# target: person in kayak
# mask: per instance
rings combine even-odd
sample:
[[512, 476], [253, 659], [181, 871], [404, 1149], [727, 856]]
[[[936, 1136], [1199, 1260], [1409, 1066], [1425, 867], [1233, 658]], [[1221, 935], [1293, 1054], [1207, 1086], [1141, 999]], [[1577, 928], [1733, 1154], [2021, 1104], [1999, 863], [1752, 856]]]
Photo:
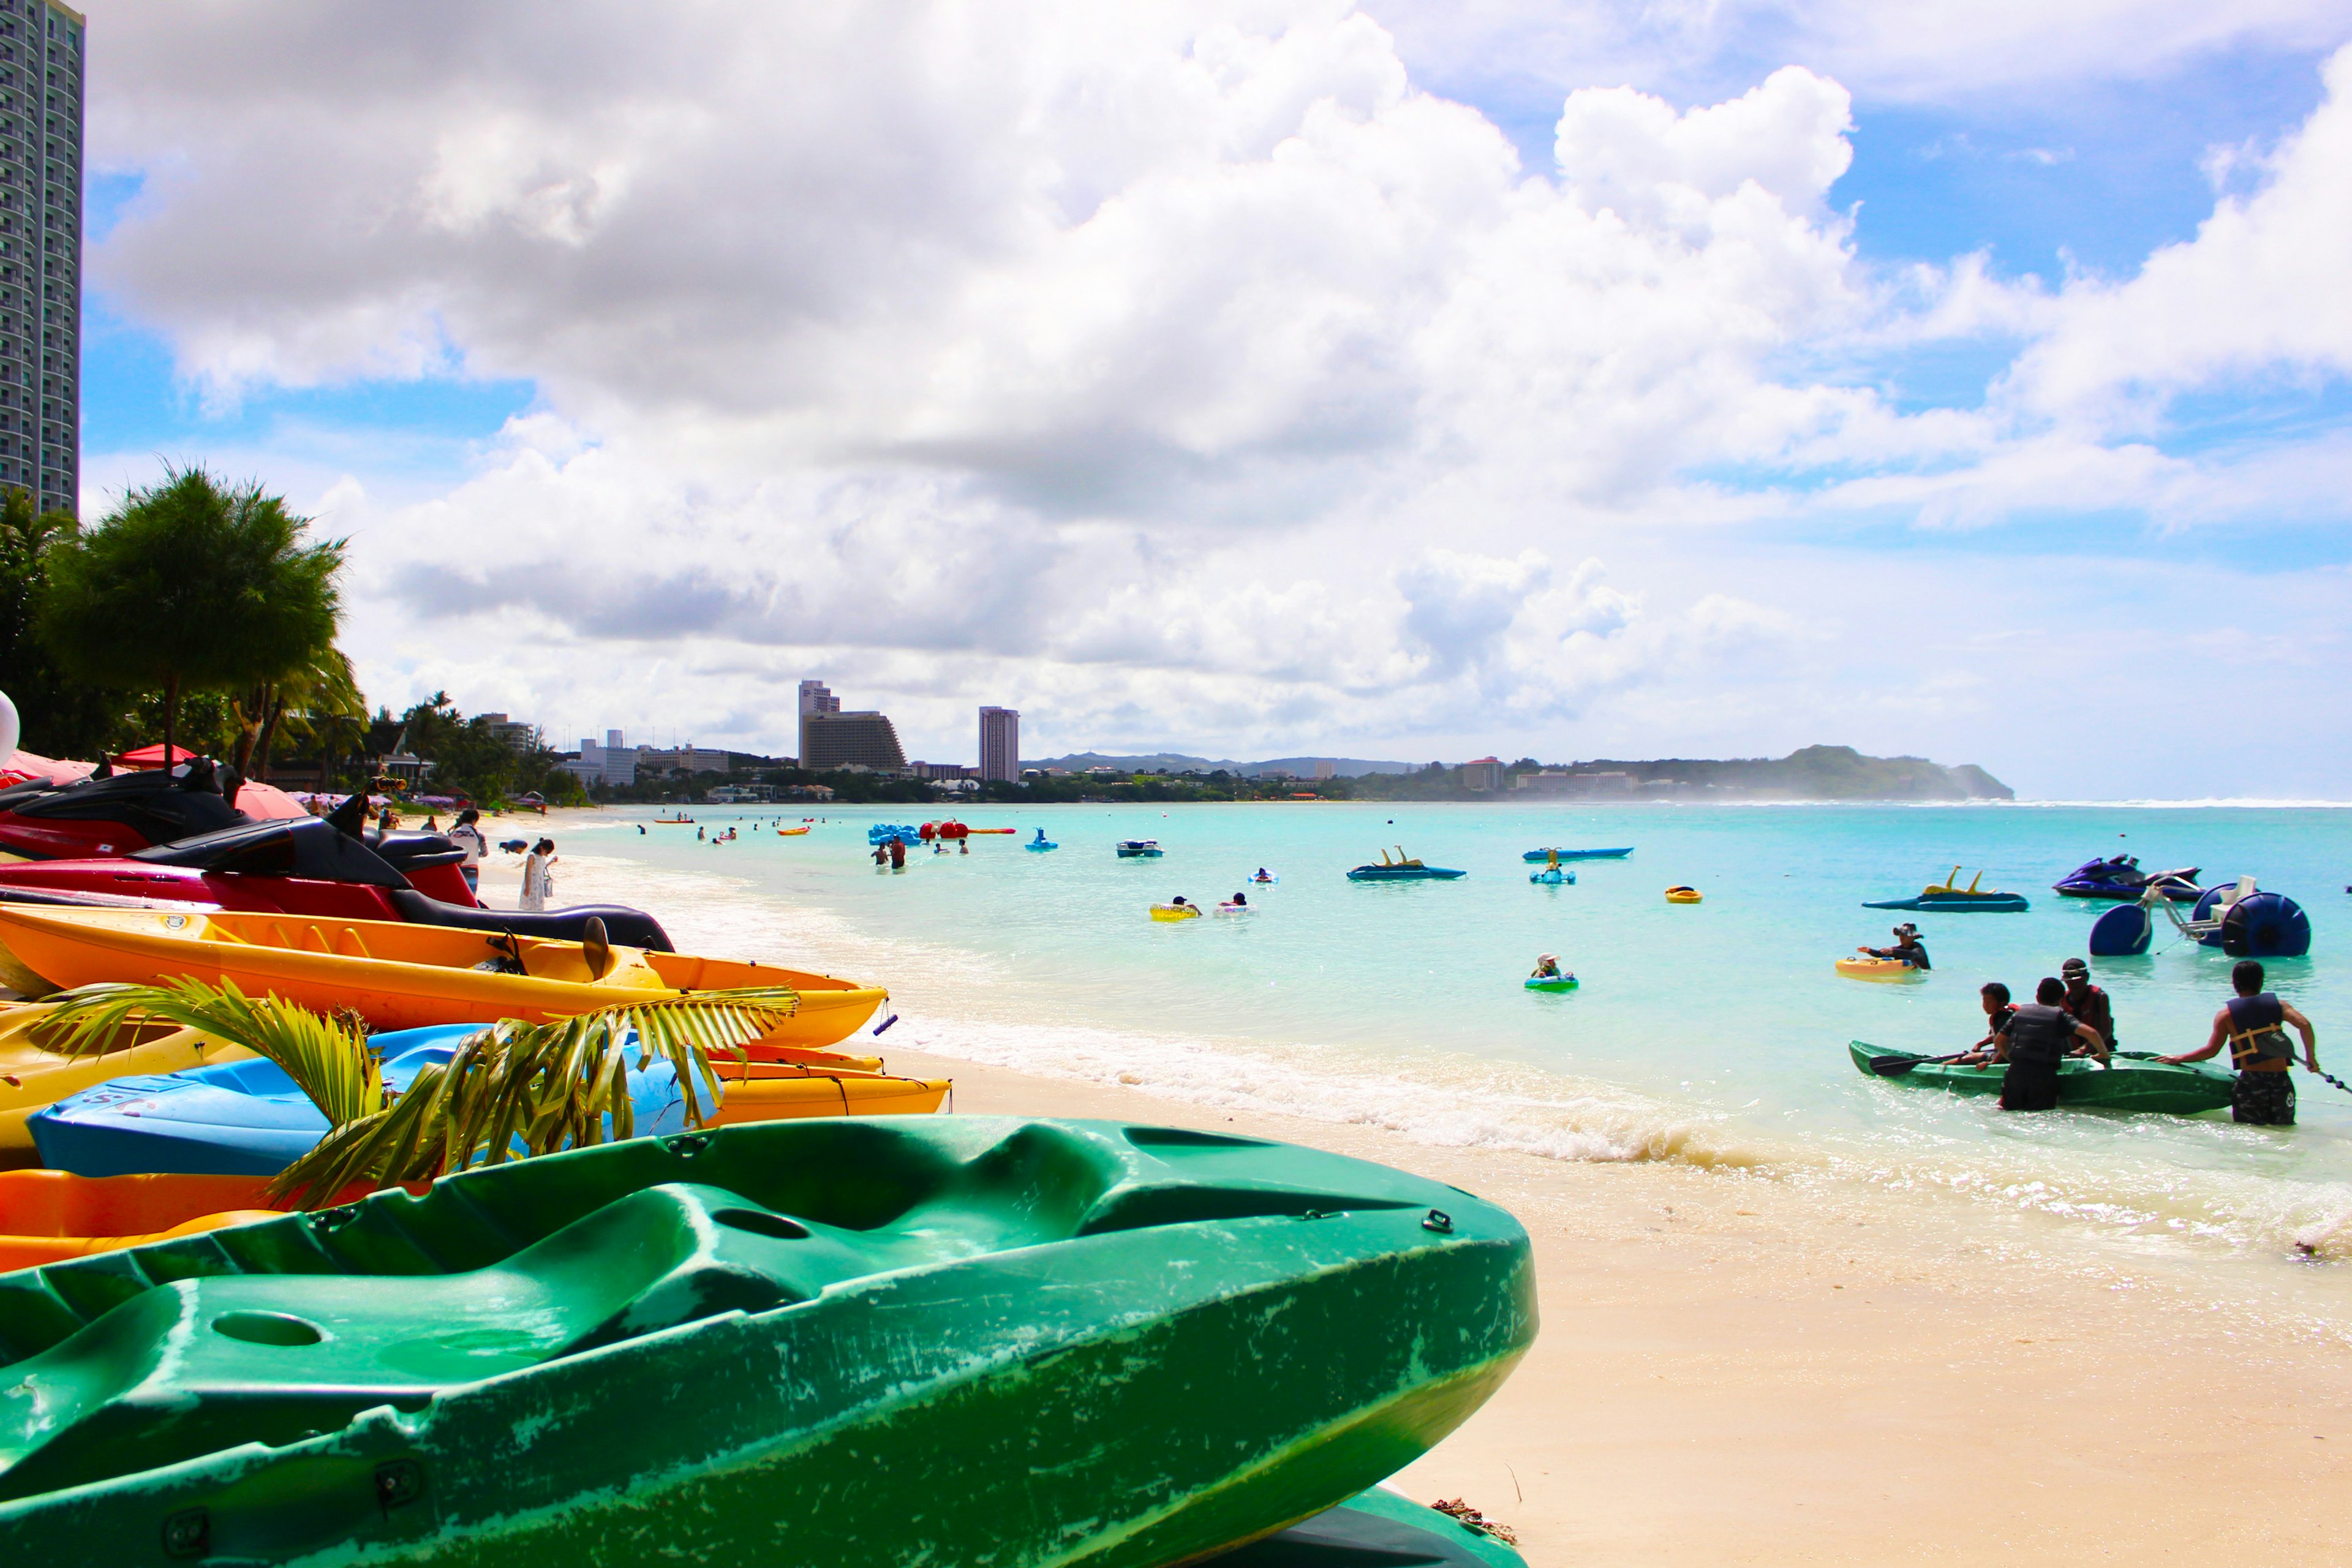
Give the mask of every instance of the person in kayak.
[[2215, 1016], [2208, 1042], [2197, 1050], [2155, 1058], [2168, 1065], [2193, 1062], [2213, 1058], [2226, 1042], [2237, 1074], [2232, 1093], [2232, 1121], [2246, 1124], [2292, 1126], [2295, 1119], [2295, 1095], [2291, 1078], [2294, 1053], [2284, 1028], [2290, 1025], [2301, 1035], [2307, 1069], [2318, 1073], [2314, 1026], [2299, 1010], [2263, 989], [2266, 973], [2261, 962], [2242, 959], [2232, 969], [2233, 995]]
[[1916, 925], [1906, 922], [1893, 928], [1891, 933], [1895, 940], [1895, 945], [1887, 948], [1861, 947], [1856, 950], [1870, 957], [1899, 960], [1923, 972], [1932, 969], [1927, 952], [1919, 939]]
[[1996, 1040], [1994, 1060], [2008, 1066], [1999, 1106], [2005, 1110], [2047, 1110], [2057, 1106], [2060, 1062], [2078, 1041], [2104, 1062], [2108, 1052], [2102, 1037], [2063, 1009], [2064, 984], [2054, 977], [2044, 977], [2037, 986], [2035, 1003], [2018, 1005]]
[[2066, 988], [2064, 1005], [2078, 1020], [2095, 1029], [2113, 1050], [2116, 1043], [2112, 1002], [2107, 993], [2091, 983], [2087, 962], [2080, 957], [2070, 957], [2061, 965], [2061, 977]]
[[1986, 1035], [1954, 1059], [1957, 1065], [1973, 1066], [1986, 1064], [1993, 1059], [1999, 1036], [2007, 1029], [2017, 1010], [2012, 1005], [2011, 989], [2004, 983], [1991, 982], [1980, 987], [1980, 1003], [1990, 1025]]

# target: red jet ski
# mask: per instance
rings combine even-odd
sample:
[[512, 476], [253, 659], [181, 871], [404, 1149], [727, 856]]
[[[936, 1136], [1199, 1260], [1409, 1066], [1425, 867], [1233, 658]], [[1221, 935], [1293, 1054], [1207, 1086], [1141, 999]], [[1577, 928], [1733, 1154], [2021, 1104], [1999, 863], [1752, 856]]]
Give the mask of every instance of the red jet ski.
[[41, 779], [0, 790], [0, 858], [37, 861], [122, 855], [252, 821], [233, 804], [241, 782], [235, 773], [200, 757], [177, 775], [159, 768], [94, 776], [63, 784]]
[[417, 832], [361, 835], [355, 830], [364, 798], [355, 796], [331, 817], [246, 821], [117, 858], [51, 860], [0, 866], [0, 901], [84, 906], [216, 908], [239, 912], [281, 913], [443, 925], [576, 942], [584, 940], [590, 918], [602, 919], [610, 942], [666, 952], [675, 949], [658, 922], [643, 911], [618, 906], [582, 906], [531, 914], [480, 908], [462, 879], [463, 851], [441, 835]]

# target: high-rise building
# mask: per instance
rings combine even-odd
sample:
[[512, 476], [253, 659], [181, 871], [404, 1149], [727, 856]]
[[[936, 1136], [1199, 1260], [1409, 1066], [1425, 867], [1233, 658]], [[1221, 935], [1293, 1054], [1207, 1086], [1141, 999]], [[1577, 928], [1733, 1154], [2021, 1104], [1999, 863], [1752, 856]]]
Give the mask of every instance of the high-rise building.
[[809, 747], [808, 720], [814, 715], [838, 714], [841, 710], [840, 701], [823, 682], [814, 679], [802, 679], [798, 688], [799, 752], [803, 766], [812, 765], [807, 761]]
[[800, 766], [814, 770], [856, 767], [876, 772], [906, 773], [907, 761], [891, 721], [878, 710], [845, 711], [815, 711], [803, 715]]
[[979, 708], [979, 759], [978, 776], [982, 780], [1017, 783], [1021, 775], [1019, 754], [1019, 711], [992, 705]]
[[37, 510], [78, 510], [79, 348], [85, 18], [55, 0], [0, 0], [0, 488], [30, 491]]

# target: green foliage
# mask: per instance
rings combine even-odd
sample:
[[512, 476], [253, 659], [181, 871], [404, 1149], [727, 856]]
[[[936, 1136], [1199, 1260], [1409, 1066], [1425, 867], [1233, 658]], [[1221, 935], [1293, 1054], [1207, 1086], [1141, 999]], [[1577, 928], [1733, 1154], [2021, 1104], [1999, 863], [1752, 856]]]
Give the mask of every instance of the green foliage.
[[11, 487], [0, 503], [0, 688], [15, 701], [23, 721], [23, 745], [29, 751], [54, 757], [98, 755], [116, 748], [126, 731], [128, 699], [121, 693], [69, 680], [34, 632], [34, 607], [47, 581], [48, 553], [58, 540], [74, 538], [79, 528], [71, 515], [59, 510], [36, 515], [29, 493]]
[[98, 984], [60, 994], [57, 1007], [28, 1032], [34, 1045], [68, 1056], [97, 1056], [120, 1047], [142, 1021], [160, 1019], [198, 1031], [213, 1040], [243, 1046], [282, 1068], [334, 1127], [350, 1123], [381, 1110], [384, 1100], [379, 1065], [362, 1027], [349, 1017], [331, 1019], [275, 998], [251, 999], [227, 979], [217, 988], [192, 977], [181, 977], [156, 984]]
[[218, 692], [285, 680], [318, 665], [332, 647], [341, 608], [337, 583], [345, 549], [341, 541], [305, 544], [306, 521], [255, 483], [226, 487], [201, 468], [168, 469], [161, 485], [131, 490], [112, 512], [91, 530], [53, 540], [46, 552], [47, 579], [35, 599], [34, 620], [39, 639], [65, 676], [92, 687], [164, 692], [165, 731], [171, 735], [181, 689]]
[[484, 715], [468, 719], [457, 710], [446, 691], [436, 691], [429, 700], [412, 706], [403, 717], [403, 744], [415, 754], [434, 763], [425, 793], [464, 795], [479, 800], [499, 800], [535, 791], [552, 804], [587, 804], [588, 798], [577, 777], [559, 768], [560, 755], [539, 744], [519, 752], [499, 736]]
[[796, 993], [779, 987], [660, 997], [593, 1015], [538, 1025], [505, 1020], [462, 1042], [447, 1064], [425, 1068], [391, 1107], [338, 1127], [273, 1181], [269, 1194], [315, 1206], [356, 1184], [378, 1187], [425, 1180], [469, 1167], [605, 1142], [608, 1117], [614, 1141], [635, 1135], [622, 1047], [634, 1028], [644, 1061], [669, 1060], [686, 1094], [688, 1125], [700, 1125], [703, 1103], [717, 1104], [721, 1093], [708, 1057], [714, 1050], [740, 1047], [769, 1032], [797, 1007]]

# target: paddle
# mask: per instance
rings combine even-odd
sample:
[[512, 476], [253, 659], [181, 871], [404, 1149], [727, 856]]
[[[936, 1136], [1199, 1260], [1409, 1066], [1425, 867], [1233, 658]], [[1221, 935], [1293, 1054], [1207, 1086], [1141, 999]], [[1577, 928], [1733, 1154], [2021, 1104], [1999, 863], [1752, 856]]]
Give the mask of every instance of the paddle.
[[1921, 1065], [1937, 1065], [1954, 1062], [1968, 1052], [1962, 1052], [1938, 1058], [1889, 1055], [1872, 1058], [1868, 1063], [1869, 1070], [1875, 1075], [1886, 1077], [1901, 1076]]

